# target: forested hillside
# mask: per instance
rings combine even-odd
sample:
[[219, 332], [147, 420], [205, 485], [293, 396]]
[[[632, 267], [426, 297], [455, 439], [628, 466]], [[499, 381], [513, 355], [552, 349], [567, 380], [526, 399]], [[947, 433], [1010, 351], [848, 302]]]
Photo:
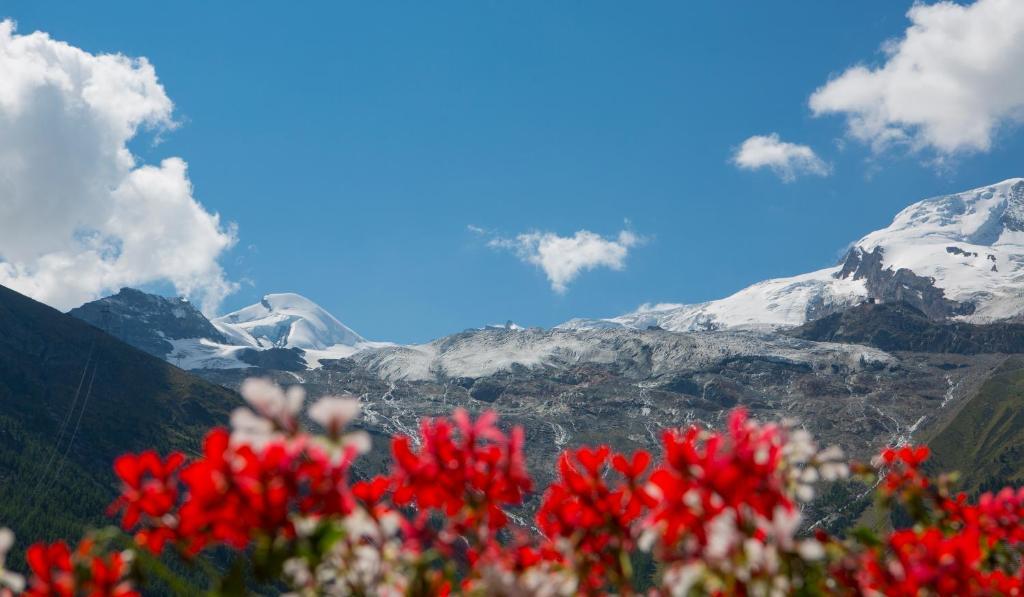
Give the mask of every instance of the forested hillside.
[[117, 490], [110, 465], [119, 453], [148, 449], [195, 451], [203, 434], [214, 425], [226, 423], [228, 415], [240, 399], [233, 392], [209, 383], [119, 341], [96, 328], [0, 286], [0, 523], [10, 527], [22, 538], [78, 537], [86, 524], [103, 522], [102, 515]]

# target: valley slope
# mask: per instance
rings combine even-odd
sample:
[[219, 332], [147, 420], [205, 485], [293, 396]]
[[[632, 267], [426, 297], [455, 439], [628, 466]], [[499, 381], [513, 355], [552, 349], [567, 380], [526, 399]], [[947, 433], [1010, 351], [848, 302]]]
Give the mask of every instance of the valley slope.
[[110, 523], [102, 516], [117, 491], [111, 463], [122, 452], [155, 448], [163, 452], [177, 450], [195, 454], [204, 433], [212, 426], [226, 423], [230, 411], [241, 402], [236, 393], [202, 380], [76, 319], [0, 286], [0, 519], [20, 536], [42, 539], [79, 537], [85, 525]]

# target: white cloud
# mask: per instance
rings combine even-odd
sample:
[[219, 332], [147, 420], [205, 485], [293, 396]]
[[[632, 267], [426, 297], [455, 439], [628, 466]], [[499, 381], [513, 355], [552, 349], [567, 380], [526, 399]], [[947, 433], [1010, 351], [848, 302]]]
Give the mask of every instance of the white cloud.
[[959, 152], [988, 151], [1001, 125], [1024, 120], [1024, 3], [1019, 0], [980, 0], [966, 6], [948, 2], [914, 5], [907, 14], [911, 22], [902, 38], [888, 42], [883, 47], [886, 57], [884, 63], [876, 67], [858, 65], [847, 70], [818, 89], [810, 98], [810, 108], [816, 114], [845, 114], [850, 135], [881, 151], [895, 144], [905, 144], [915, 151], [930, 148], [941, 157]]
[[630, 249], [640, 243], [642, 239], [629, 230], [622, 230], [615, 239], [606, 239], [588, 230], [581, 230], [569, 237], [563, 237], [551, 232], [533, 232], [521, 234], [513, 238], [493, 238], [487, 244], [493, 248], [511, 250], [523, 261], [540, 267], [547, 277], [553, 290], [558, 293], [566, 292], [569, 284], [583, 272], [601, 267], [617, 270], [625, 269], [625, 261]]
[[732, 160], [735, 165], [743, 169], [752, 170], [770, 167], [783, 181], [790, 182], [800, 175], [811, 175], [826, 176], [831, 172], [828, 164], [821, 160], [810, 147], [782, 141], [777, 133], [773, 133], [763, 136], [753, 136], [745, 140], [735, 153]]
[[94, 55], [38, 32], [19, 36], [11, 20], [0, 22], [0, 283], [63, 310], [123, 286], [166, 281], [210, 311], [233, 289], [217, 260], [235, 241], [234, 227], [222, 225], [218, 215], [209, 213], [195, 200], [184, 160], [170, 157], [155, 165], [140, 165], [127, 146], [142, 128], [158, 131], [174, 129], [173, 106], [149, 61], [117, 55]]

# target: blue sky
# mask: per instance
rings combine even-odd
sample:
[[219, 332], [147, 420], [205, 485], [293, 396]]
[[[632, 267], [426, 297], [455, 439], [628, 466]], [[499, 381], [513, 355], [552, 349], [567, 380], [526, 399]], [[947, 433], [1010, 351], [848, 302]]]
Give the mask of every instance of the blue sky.
[[[130, 148], [147, 164], [175, 155], [186, 161], [195, 199], [237, 226], [237, 244], [219, 258], [228, 279], [242, 284], [221, 306], [223, 312], [254, 302], [265, 292], [293, 291], [309, 296], [368, 338], [418, 342], [474, 326], [511, 319], [525, 325], [551, 326], [573, 317], [614, 316], [646, 302], [695, 302], [722, 297], [756, 281], [831, 266], [848, 243], [883, 225], [911, 201], [1024, 175], [1019, 159], [1024, 142], [1013, 126], [997, 129], [988, 148], [950, 154], [937, 166], [935, 150], [898, 147], [879, 152], [850, 135], [843, 114], [814, 116], [807, 102], [814, 91], [853, 65], [885, 62], [880, 45], [905, 33], [911, 3], [889, 0], [634, 4], [608, 1], [394, 3], [146, 2], [58, 3], [14, 0], [2, 6], [22, 34], [38, 30], [93, 54], [112, 53], [148, 57], [173, 104], [177, 129], [133, 138]], [[557, 293], [541, 269], [487, 243], [534, 230], [568, 236], [585, 229], [612, 239], [626, 227], [644, 239], [629, 249], [621, 270], [598, 268], [582, 273]], [[787, 183], [769, 169], [741, 170], [730, 160], [745, 138], [770, 134], [811, 148], [831, 172], [826, 176], [807, 174]]]

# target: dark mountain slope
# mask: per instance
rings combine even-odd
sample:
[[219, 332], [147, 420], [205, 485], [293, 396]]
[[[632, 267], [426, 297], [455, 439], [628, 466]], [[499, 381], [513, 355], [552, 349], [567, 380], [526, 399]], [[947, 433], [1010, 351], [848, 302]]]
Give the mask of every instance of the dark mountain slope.
[[811, 322], [792, 330], [788, 334], [808, 340], [870, 345], [888, 351], [909, 351], [933, 353], [976, 354], [991, 353], [1024, 353], [1024, 324], [1016, 323], [972, 324], [959, 322], [941, 322], [933, 320], [917, 309], [904, 303], [865, 303]]
[[212, 426], [225, 423], [231, 409], [241, 401], [234, 392], [206, 382], [130, 346], [85, 323], [7, 289], [0, 286], [0, 525], [10, 526], [22, 538], [76, 537], [87, 522], [102, 522], [103, 513], [115, 489], [111, 461], [121, 452], [147, 449], [195, 451], [203, 434]]

